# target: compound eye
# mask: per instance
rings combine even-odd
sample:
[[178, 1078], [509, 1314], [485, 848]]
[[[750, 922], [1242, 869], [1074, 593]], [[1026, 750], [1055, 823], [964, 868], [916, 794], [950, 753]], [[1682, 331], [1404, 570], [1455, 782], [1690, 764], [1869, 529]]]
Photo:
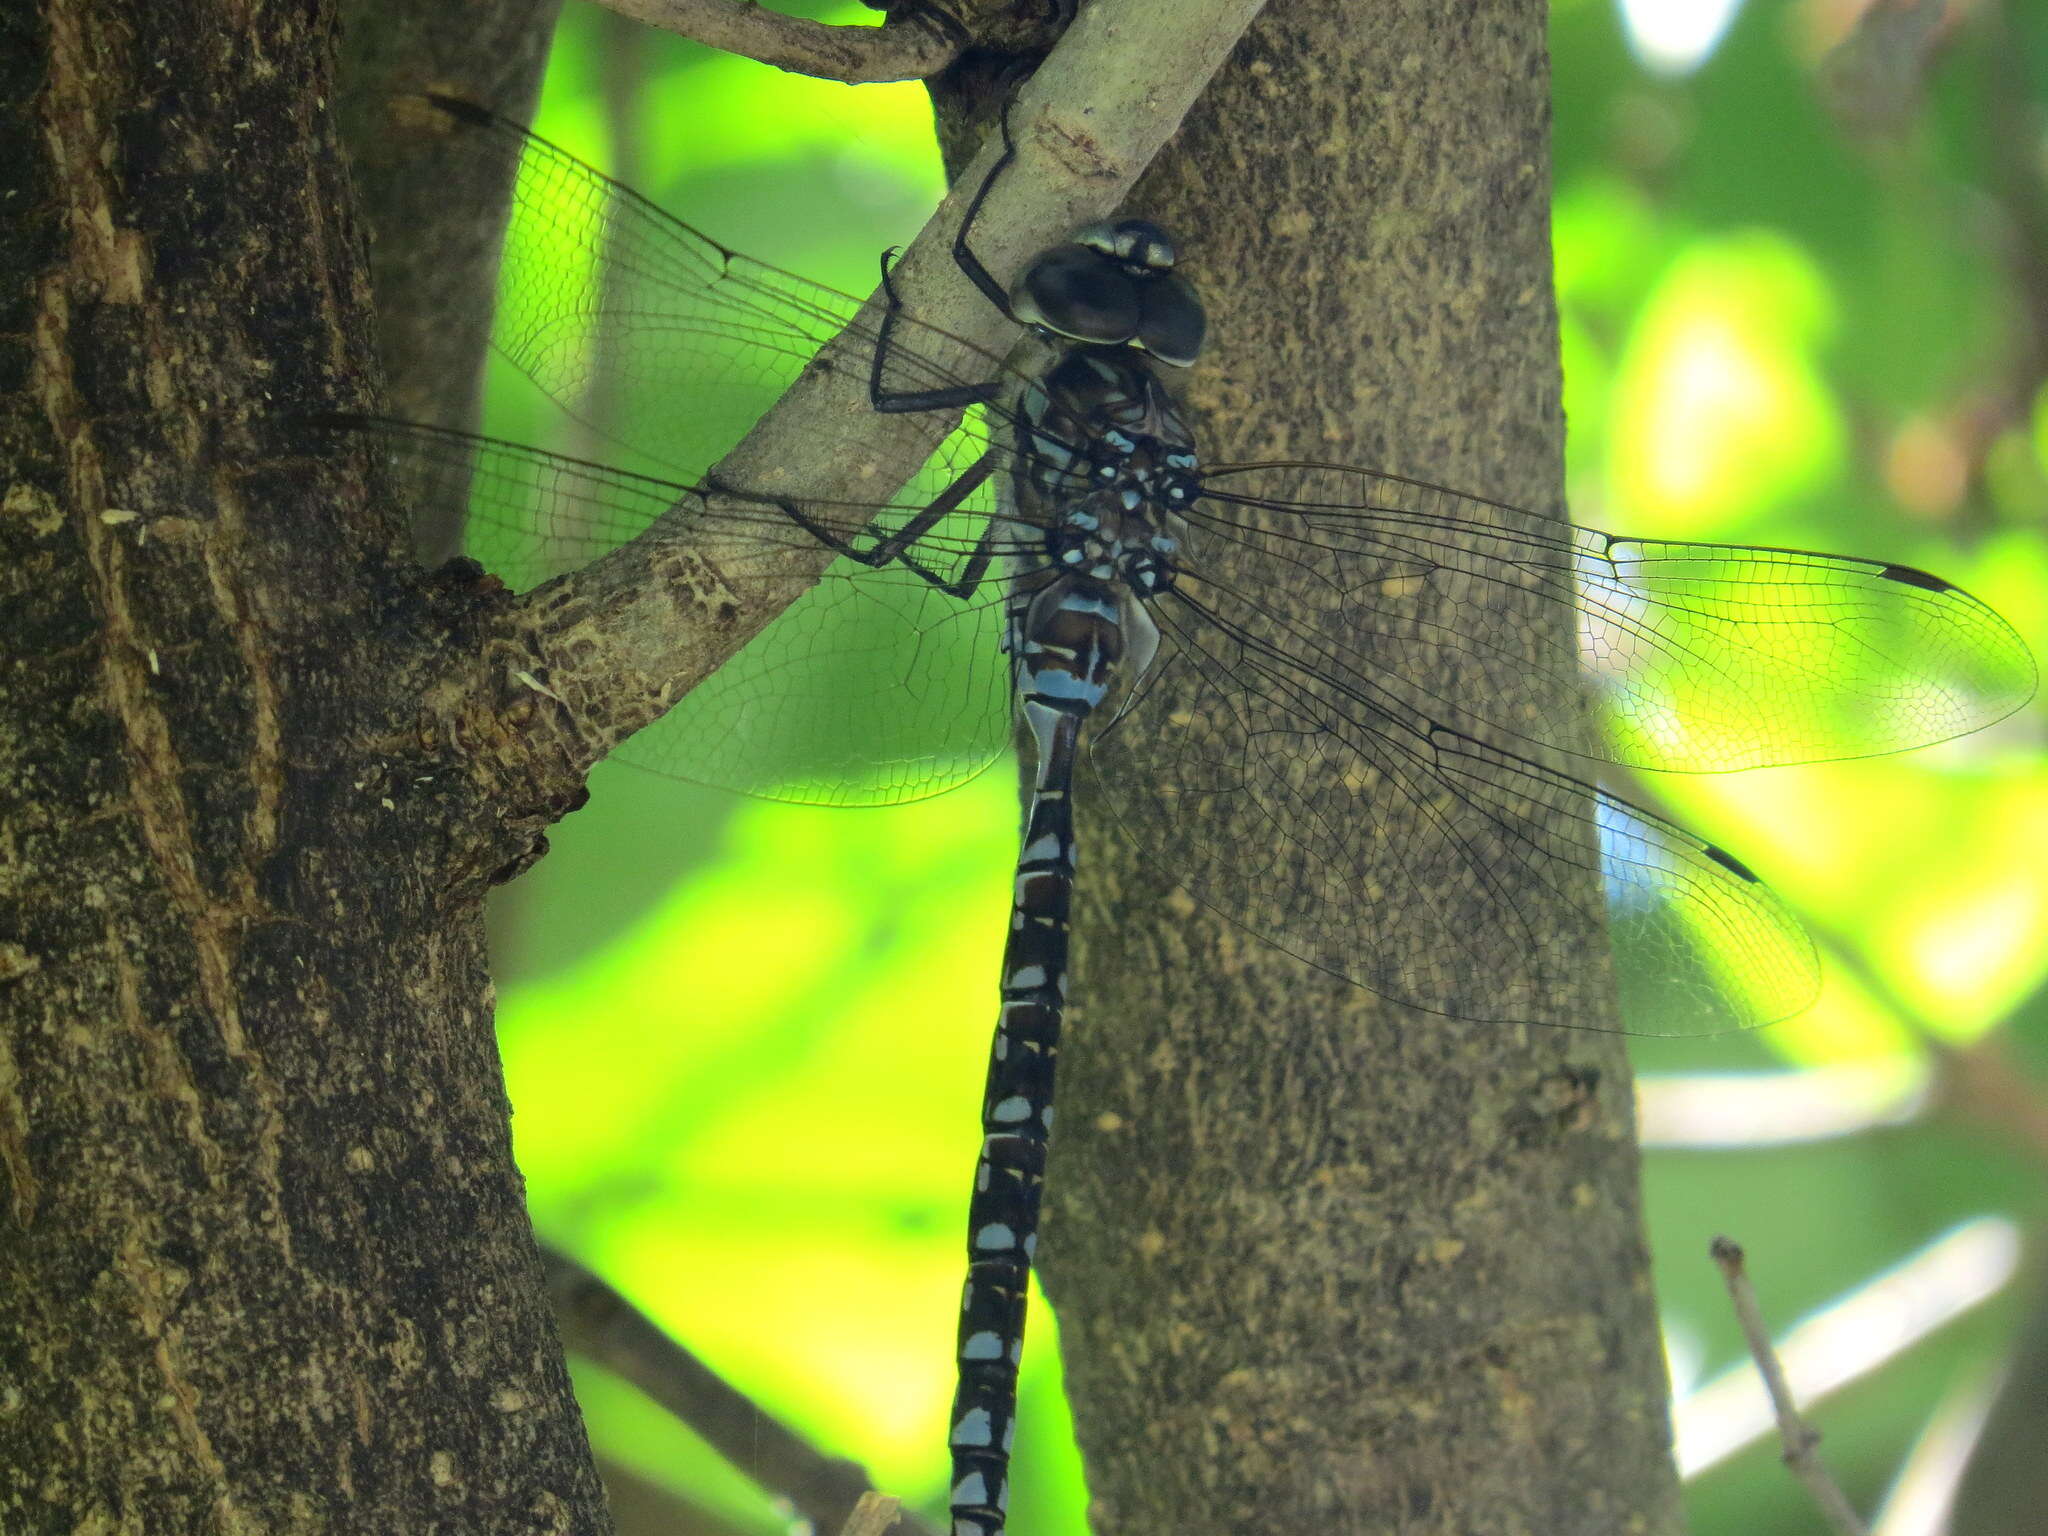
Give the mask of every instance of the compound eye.
[[1202, 351], [1206, 330], [1206, 314], [1192, 286], [1176, 274], [1164, 273], [1146, 286], [1142, 297], [1143, 317], [1136, 328], [1140, 345], [1163, 362], [1176, 367], [1189, 366]]
[[1045, 252], [1029, 266], [1011, 292], [1011, 308], [1020, 321], [1081, 342], [1115, 345], [1126, 343], [1140, 327], [1144, 307], [1131, 280], [1101, 253], [1085, 246], [1070, 244]]

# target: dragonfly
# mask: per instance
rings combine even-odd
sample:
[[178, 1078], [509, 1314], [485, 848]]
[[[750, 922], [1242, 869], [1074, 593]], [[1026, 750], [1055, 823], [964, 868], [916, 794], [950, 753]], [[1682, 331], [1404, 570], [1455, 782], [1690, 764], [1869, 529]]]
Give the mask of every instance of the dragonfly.
[[[1100, 222], [1047, 249], [1006, 288], [972, 254], [974, 215], [1016, 151], [1009, 134], [954, 243], [961, 270], [1018, 325], [1019, 349], [999, 357], [921, 323], [889, 293], [881, 308], [735, 252], [523, 128], [480, 108], [437, 96], [426, 101], [462, 154], [484, 157], [513, 187], [491, 343], [594, 455], [576, 457], [424, 425], [350, 416], [326, 424], [374, 442], [416, 502], [465, 516], [471, 553], [517, 588], [538, 587], [653, 529], [712, 534], [729, 563], [772, 574], [799, 548], [830, 552], [826, 572], [794, 574], [790, 609], [619, 754], [642, 768], [768, 797], [827, 804], [895, 804], [953, 789], [1005, 754], [1018, 721], [1032, 761], [973, 1194], [949, 1444], [954, 1536], [1002, 1536], [1024, 1324], [1067, 983], [1076, 797], [1086, 798], [1194, 896], [1277, 948], [1411, 1009], [1469, 1020], [1566, 1024], [1542, 1003], [1597, 954], [1612, 953], [1628, 1029], [1679, 1035], [1753, 1027], [1800, 1011], [1818, 988], [1817, 958], [1797, 919], [1738, 859], [1596, 783], [1596, 765], [1707, 773], [1887, 752], [1961, 736], [2019, 709], [2036, 681], [2029, 651], [1995, 611], [1945, 580], [1900, 564], [1785, 549], [1624, 538], [1415, 479], [1322, 462], [1205, 465], [1167, 379], [1200, 355], [1206, 318], [1169, 235], [1142, 219]], [[958, 414], [915, 476], [861, 504], [715, 479], [710, 469], [753, 417], [843, 331], [867, 349], [876, 412]], [[1263, 842], [1204, 835], [1224, 807], [1261, 829]], [[1143, 743], [1121, 724], [1150, 709], [1163, 719]], [[834, 451], [860, 451], [856, 421]]]

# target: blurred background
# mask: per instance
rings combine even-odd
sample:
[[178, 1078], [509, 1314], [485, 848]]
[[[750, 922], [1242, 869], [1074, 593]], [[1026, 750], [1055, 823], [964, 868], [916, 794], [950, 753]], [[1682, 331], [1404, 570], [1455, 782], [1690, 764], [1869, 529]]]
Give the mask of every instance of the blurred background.
[[[1836, 550], [1930, 568], [1987, 599], [2048, 654], [2048, 9], [1986, 0], [1554, 0], [1555, 239], [1575, 520], [1634, 533]], [[940, 1511], [962, 1232], [1014, 841], [1014, 778], [1003, 764], [953, 794], [889, 811], [769, 805], [601, 764], [590, 805], [554, 830], [554, 853], [499, 898], [500, 1019], [519, 1156], [542, 1237], [597, 1270], [753, 1398], [930, 1514]], [[1629, 786], [1743, 857], [1804, 916], [1825, 955], [1827, 990], [1807, 1016], [1748, 1036], [1637, 1043], [1649, 1215], [1693, 1528], [1703, 1536], [1814, 1532], [1818, 1518], [1786, 1472], [1706, 1244], [1723, 1231], [1746, 1245], [1763, 1304], [1842, 1484], [1885, 1536], [2036, 1530], [2042, 1422], [2018, 1430], [2025, 1392], [1991, 1411], [2003, 1379], [2048, 1399], [2048, 1288], [2041, 1239], [2048, 1189], [2048, 794], [2040, 704], [1988, 732], [1901, 758]], [[575, 4], [566, 12], [537, 128], [733, 247], [858, 294], [871, 289], [877, 252], [912, 236], [943, 189], [921, 86], [840, 87], [721, 57]], [[790, 1518], [633, 1390], [588, 1367], [577, 1382], [600, 1457], [690, 1502], [707, 1530], [779, 1532]], [[1013, 1497], [1015, 1536], [1079, 1536], [1085, 1496], [1060, 1394], [1050, 1313], [1034, 1306]], [[2032, 1446], [1993, 1457], [1951, 1528], [1944, 1513], [1975, 1446]], [[831, 22], [872, 22], [859, 5], [777, 5]], [[531, 439], [509, 406], [486, 430]]]

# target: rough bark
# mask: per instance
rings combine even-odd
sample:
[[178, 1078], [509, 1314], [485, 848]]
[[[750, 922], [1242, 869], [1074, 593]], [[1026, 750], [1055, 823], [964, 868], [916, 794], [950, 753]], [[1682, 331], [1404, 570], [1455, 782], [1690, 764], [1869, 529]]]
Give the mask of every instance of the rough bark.
[[[302, 413], [376, 405], [359, 230], [325, 113], [334, 94], [328, 21], [251, 17], [185, 3], [10, 13], [1, 96], [21, 156], [10, 164], [0, 450], [5, 455], [0, 887], [0, 1157], [7, 1222], [0, 1512], [32, 1529], [603, 1531], [607, 1522], [547, 1314], [506, 1134], [478, 918], [483, 891], [537, 850], [540, 830], [576, 802], [591, 758], [736, 647], [784, 603], [737, 600], [685, 536], [658, 536], [525, 604], [460, 565], [427, 577], [409, 562], [398, 509], [364, 495], [365, 455], [317, 451]], [[1181, 72], [1175, 108], [1125, 112], [1099, 75], [1131, 76], [1114, 36], [1069, 73], [1058, 215], [999, 198], [983, 224], [998, 250], [1114, 202], [1212, 66]], [[943, 224], [896, 269], [908, 303], [950, 281]], [[1157, 59], [1162, 26], [1185, 48], [1210, 34], [1156, 3], [1121, 43]], [[456, 57], [419, 62], [423, 83], [474, 89]], [[847, 470], [818, 419], [779, 429]], [[766, 446], [750, 438], [754, 466], [801, 478], [804, 462]], [[865, 364], [807, 380], [827, 396]], [[514, 46], [479, 23], [476, 47]]]
[[[1137, 1532], [1670, 1533], [1680, 1528], [1663, 1369], [1639, 1210], [1629, 1071], [1619, 1040], [1598, 1033], [1461, 1024], [1401, 1011], [1270, 951], [1173, 891], [1172, 870], [1141, 868], [1083, 796], [1075, 996], [1041, 1253], [1100, 1532]], [[1371, 464], [1539, 507], [1560, 508], [1562, 423], [1548, 231], [1548, 79], [1541, 0], [1398, 0], [1363, 8], [1342, 0], [1274, 0], [1127, 206], [1174, 228], [1211, 308], [1213, 348], [1187, 387], [1211, 460], [1302, 457]], [[1582, 995], [1548, 1000], [1560, 1016], [1613, 1024], [1603, 957], [1588, 953]], [[1145, 731], [1172, 707], [1156, 697], [1117, 728]]]
[[[477, 915], [484, 889], [574, 797], [588, 755], [505, 664], [534, 638], [502, 593], [411, 567], [395, 513], [265, 429], [290, 411], [363, 404], [371, 350], [348, 193], [318, 105], [333, 96], [324, 23], [191, 1], [49, 4], [0, 17], [0, 120], [13, 153], [0, 210], [0, 1371], [0, 1528], [166, 1531], [604, 1531], [606, 1518], [561, 1365], [508, 1147]], [[1600, 1038], [1466, 1028], [1404, 1018], [1221, 933], [1093, 836], [1083, 871], [1081, 995], [1046, 1248], [1103, 1529], [1673, 1530], [1659, 1362], [1635, 1209], [1625, 1066]], [[1192, 391], [1216, 458], [1294, 447], [1554, 503], [1559, 425], [1545, 235], [1541, 23], [1535, 4], [1374, 7], [1282, 0], [1161, 174], [1131, 202], [1192, 234], [1219, 341]], [[504, 105], [524, 87], [437, 64], [425, 80]], [[567, 696], [599, 698], [607, 657], [594, 651]], [[937, 241], [904, 263], [906, 287], [944, 265]]]
[[10, 1531], [592, 1533], [610, 1528], [559, 1352], [509, 1147], [478, 913], [490, 872], [515, 859], [575, 791], [574, 778], [491, 783], [505, 720], [462, 711], [477, 695], [461, 668], [501, 598], [478, 585], [420, 579], [397, 519], [270, 431], [281, 414], [360, 400], [371, 354], [359, 237], [327, 119], [334, 37], [329, 12], [180, 1], [48, 3], [0, 18], [0, 176], [0, 934], [0, 1527]]
[[[463, 168], [447, 162], [424, 174], [417, 146], [393, 141], [386, 124], [394, 97], [431, 90], [493, 105], [524, 120], [536, 101], [559, 0], [492, 0], [491, 5], [393, 3], [389, 0], [354, 0], [345, 7], [337, 103], [343, 139], [350, 151], [363, 222], [378, 247], [372, 267], [380, 353], [386, 384], [384, 407], [393, 417], [475, 430], [483, 339], [488, 330], [497, 250], [493, 231], [478, 231], [467, 222], [476, 198], [450, 182]], [[459, 548], [459, 525], [446, 509], [432, 509], [415, 524], [415, 543], [430, 564]]]
[[[580, 771], [662, 714], [789, 605], [833, 558], [823, 544], [777, 540], [774, 557], [729, 514], [756, 515], [762, 496], [795, 497], [826, 505], [867, 501], [910, 478], [951, 426], [937, 413], [877, 414], [869, 405], [868, 380], [884, 304], [878, 290], [846, 332], [820, 350], [779, 401], [705, 479], [752, 493], [738, 499], [716, 490], [690, 492], [632, 541], [513, 602], [473, 689], [482, 701], [493, 685], [506, 693], [498, 712], [518, 706], [519, 739], [504, 750]], [[1043, 174], [1004, 178], [976, 217], [976, 244], [995, 271], [1014, 272], [1050, 228], [1067, 228], [1109, 212], [1175, 126], [1259, 0], [1095, 0], [1035, 78], [1016, 122]], [[908, 312], [927, 324], [925, 357], [965, 378], [988, 377], [1014, 338], [1014, 329], [960, 273], [950, 247], [970, 193], [957, 188], [891, 269], [891, 285]], [[395, 104], [377, 130], [416, 162], [405, 174], [441, 176], [437, 142], [458, 130], [446, 113]], [[494, 244], [487, 210], [474, 208], [482, 234], [450, 238], [467, 252]], [[402, 225], [380, 230], [380, 256], [413, 233]], [[1154, 67], [1161, 77], [1141, 93], [1128, 82]], [[991, 141], [976, 162], [985, 171], [1000, 149]], [[444, 180], [450, 202], [471, 203]], [[535, 704], [536, 680], [551, 706]]]

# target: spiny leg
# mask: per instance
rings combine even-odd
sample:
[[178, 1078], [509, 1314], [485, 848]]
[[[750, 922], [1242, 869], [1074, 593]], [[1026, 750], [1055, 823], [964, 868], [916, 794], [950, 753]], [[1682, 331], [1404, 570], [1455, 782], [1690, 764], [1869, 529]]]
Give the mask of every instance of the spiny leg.
[[928, 567], [911, 553], [914, 544], [960, 506], [993, 472], [996, 456], [991, 449], [983, 454], [896, 532], [878, 536], [875, 544], [865, 550], [810, 517], [793, 501], [741, 490], [710, 477], [704, 482], [706, 491], [773, 506], [820, 544], [864, 566], [877, 569], [894, 561], [939, 590], [963, 601], [975, 596], [996, 554], [996, 532], [1001, 520], [989, 519], [958, 577], [949, 577]]
[[969, 238], [987, 197], [1003, 173], [1015, 158], [1017, 150], [1010, 122], [1010, 114], [1015, 100], [1013, 96], [1006, 100], [997, 120], [1004, 150], [984, 178], [970, 203], [953, 240], [953, 254], [956, 264], [975, 286], [1010, 320], [1017, 321], [1006, 291], [993, 277], [971, 248]]
[[[870, 382], [870, 401], [879, 412], [902, 413], [962, 408], [992, 400], [1004, 388], [1001, 380], [924, 390], [891, 390], [884, 388], [883, 377], [894, 342], [894, 328], [902, 304], [893, 285], [891, 266], [893, 250], [884, 252], [881, 261], [881, 279], [887, 303], [874, 350]], [[952, 251], [957, 266], [1007, 319], [1017, 321], [1007, 294], [974, 252], [968, 240], [990, 190], [1017, 155], [1010, 123], [1011, 102], [1006, 101], [998, 121], [1004, 149], [973, 196], [954, 238]]]

